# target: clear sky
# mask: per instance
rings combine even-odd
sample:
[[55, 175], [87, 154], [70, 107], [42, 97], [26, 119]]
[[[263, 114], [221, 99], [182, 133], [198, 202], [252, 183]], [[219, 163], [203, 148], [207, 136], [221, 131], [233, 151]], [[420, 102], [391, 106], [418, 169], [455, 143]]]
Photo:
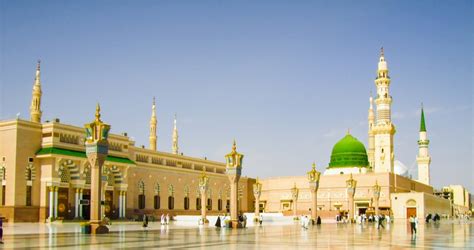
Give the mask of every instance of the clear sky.
[[158, 149], [170, 152], [173, 115], [177, 112], [180, 137], [180, 149], [187, 155], [223, 161], [223, 156], [230, 151], [233, 138], [237, 140], [238, 150], [245, 154], [244, 175], [257, 177], [304, 175], [314, 160], [321, 172], [328, 165], [332, 147], [350, 128], [351, 133], [367, 144], [367, 114], [370, 91], [375, 92], [374, 82], [380, 46], [384, 46], [392, 80], [391, 86], [393, 121], [398, 129], [395, 138], [395, 158], [411, 168], [411, 173], [415, 178], [420, 102], [424, 103], [432, 159], [431, 176], [435, 187], [456, 183], [462, 184], [474, 191], [473, 152], [473, 5], [471, 1], [182, 1], [13, 1], [0, 0], [0, 78], [1, 82], [0, 119], [11, 119], [19, 112], [27, 120], [36, 61], [42, 59], [43, 120], [58, 118], [66, 124], [81, 125], [93, 119], [95, 104], [99, 101], [102, 107], [103, 120], [111, 124], [113, 133], [126, 132], [135, 139], [137, 145], [148, 144], [148, 126], [153, 95], [157, 97], [158, 133]]

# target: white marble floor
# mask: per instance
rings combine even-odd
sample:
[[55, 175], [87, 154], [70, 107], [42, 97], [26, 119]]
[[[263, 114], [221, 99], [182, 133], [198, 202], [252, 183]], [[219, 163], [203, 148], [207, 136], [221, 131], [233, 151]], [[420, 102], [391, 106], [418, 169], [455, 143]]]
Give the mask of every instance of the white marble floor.
[[232, 230], [228, 229], [219, 229], [212, 226], [199, 227], [192, 223], [173, 223], [168, 226], [162, 226], [158, 223], [150, 223], [148, 230], [143, 230], [140, 223], [114, 223], [111, 227], [112, 232], [106, 235], [85, 235], [80, 233], [79, 223], [48, 224], [36, 223], [26, 223], [4, 224], [5, 235], [4, 242], [0, 247], [7, 249], [15, 248], [36, 249], [50, 248], [59, 249], [73, 249], [166, 248], [176, 249], [187, 248], [220, 249], [301, 249], [328, 248], [466, 248], [474, 248], [474, 226], [473, 222], [465, 223], [460, 223], [456, 221], [442, 221], [439, 225], [429, 224], [421, 224], [416, 238], [411, 236], [406, 222], [398, 221], [379, 230], [372, 225], [324, 224], [320, 226], [312, 226], [307, 230], [302, 229], [297, 223], [267, 223], [261, 226], [256, 225], [243, 229]]

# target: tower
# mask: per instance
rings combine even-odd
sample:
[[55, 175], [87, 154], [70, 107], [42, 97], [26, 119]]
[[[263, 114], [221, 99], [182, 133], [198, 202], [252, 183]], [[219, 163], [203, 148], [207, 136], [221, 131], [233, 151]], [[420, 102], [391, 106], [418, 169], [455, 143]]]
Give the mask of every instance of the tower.
[[38, 123], [42, 122], [41, 121], [42, 112], [40, 108], [41, 108], [41, 99], [42, 93], [41, 89], [40, 68], [40, 61], [39, 59], [37, 63], [36, 74], [32, 93], [32, 97], [30, 109], [30, 121]]
[[158, 150], [157, 149], [157, 136], [156, 134], [157, 126], [156, 109], [155, 98], [153, 98], [152, 111], [152, 113], [150, 121], [150, 127], [149, 144], [149, 148], [154, 151]]
[[431, 158], [428, 151], [429, 140], [427, 138], [427, 134], [424, 115], [424, 111], [422, 106], [421, 112], [421, 116], [419, 136], [418, 144], [419, 146], [419, 152], [417, 157], [418, 173], [418, 181], [427, 185], [430, 185], [430, 166]]
[[178, 135], [177, 124], [176, 113], [175, 115], [174, 122], [174, 126], [172, 138], [172, 153], [174, 154], [178, 154], [179, 150], [178, 141]]
[[368, 122], [369, 127], [368, 130], [368, 158], [370, 169], [371, 167], [373, 171], [374, 165], [374, 160], [375, 142], [375, 138], [373, 128], [374, 130], [375, 120], [375, 115], [373, 107], [373, 100], [372, 93], [369, 99], [369, 100], [369, 101]]
[[373, 130], [374, 136], [374, 164], [373, 168], [375, 172], [394, 172], [394, 147], [393, 136], [396, 132], [395, 127], [392, 123], [391, 118], [391, 108], [392, 98], [389, 93], [389, 88], [391, 80], [388, 74], [387, 62], [385, 60], [383, 47], [382, 46], [378, 66], [377, 76], [375, 80], [375, 83], [377, 91], [377, 95], [375, 100], [376, 108], [376, 116], [375, 125]]

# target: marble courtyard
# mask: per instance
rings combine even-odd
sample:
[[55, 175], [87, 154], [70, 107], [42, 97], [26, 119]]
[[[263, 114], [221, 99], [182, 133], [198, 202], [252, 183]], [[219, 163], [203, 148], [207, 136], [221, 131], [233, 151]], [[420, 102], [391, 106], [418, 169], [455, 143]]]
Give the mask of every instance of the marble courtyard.
[[466, 249], [474, 247], [474, 224], [470, 222], [465, 222], [442, 220], [439, 225], [429, 224], [420, 224], [419, 232], [416, 238], [411, 237], [408, 226], [404, 221], [398, 221], [379, 230], [372, 224], [363, 225], [327, 223], [320, 226], [313, 226], [304, 231], [297, 222], [283, 221], [265, 223], [261, 226], [250, 224], [248, 228], [236, 230], [218, 229], [213, 226], [196, 227], [196, 223], [186, 222], [173, 222], [168, 226], [161, 226], [158, 221], [151, 223], [147, 231], [143, 230], [140, 223], [114, 223], [110, 228], [111, 233], [104, 235], [85, 235], [80, 233], [80, 226], [76, 223], [49, 224], [35, 223], [18, 223], [5, 225], [4, 249], [17, 248], [24, 248], [33, 249], [37, 248], [80, 249], [155, 248], [167, 248], [240, 249], [260, 248], [271, 249], [290, 249], [339, 248], [413, 248], [417, 247], [434, 248], [462, 248]]

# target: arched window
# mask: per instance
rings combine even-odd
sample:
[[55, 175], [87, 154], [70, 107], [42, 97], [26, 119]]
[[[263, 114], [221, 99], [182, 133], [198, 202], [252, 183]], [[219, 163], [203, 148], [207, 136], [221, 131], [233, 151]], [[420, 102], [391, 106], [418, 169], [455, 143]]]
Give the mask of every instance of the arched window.
[[184, 197], [184, 208], [185, 210], [189, 210], [189, 197]]
[[154, 209], [160, 209], [160, 198], [159, 194], [155, 194], [154, 199]]
[[210, 210], [208, 211], [212, 210], [212, 200], [213, 199], [209, 198], [207, 200], [207, 210]]
[[159, 183], [155, 183], [154, 190], [155, 195], [154, 196], [154, 209], [160, 209], [161, 205], [160, 191], [160, 187]]
[[145, 207], [145, 185], [143, 181], [144, 180], [140, 180], [138, 184], [139, 195], [138, 196], [138, 208], [140, 209], [144, 209]]
[[169, 183], [168, 190], [169, 194], [168, 199], [168, 209], [170, 210], [174, 209], [174, 186], [170, 184]]
[[173, 196], [169, 196], [168, 199], [168, 208], [169, 210], [173, 210], [174, 208], [174, 198]]
[[221, 211], [222, 209], [222, 199], [218, 199], [218, 210]]
[[196, 199], [196, 210], [201, 210], [201, 199], [202, 198], [198, 197]]

